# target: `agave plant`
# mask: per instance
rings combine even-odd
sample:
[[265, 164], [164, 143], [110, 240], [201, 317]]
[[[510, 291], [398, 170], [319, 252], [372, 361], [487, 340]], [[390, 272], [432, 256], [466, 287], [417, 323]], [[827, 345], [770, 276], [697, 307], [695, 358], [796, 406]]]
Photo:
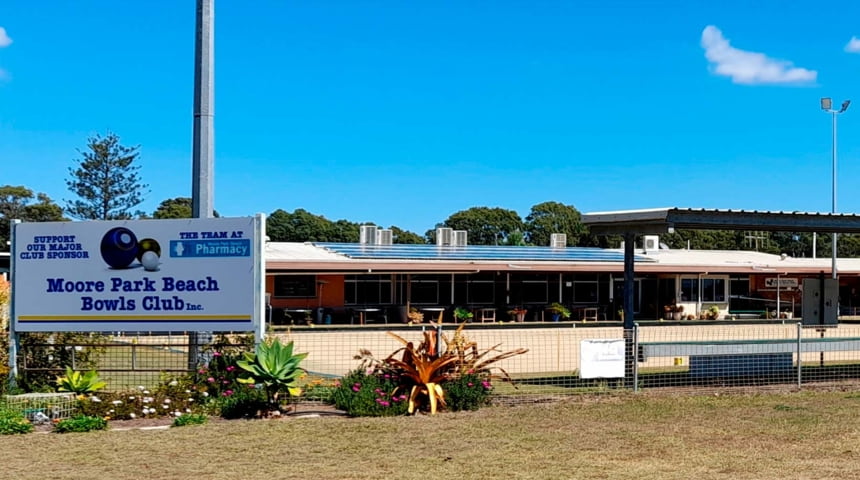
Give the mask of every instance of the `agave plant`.
[[306, 371], [298, 365], [302, 360], [307, 357], [307, 353], [293, 354], [293, 341], [283, 346], [277, 338], [272, 341], [261, 343], [254, 353], [245, 352], [242, 359], [236, 362], [239, 367], [250, 373], [250, 377], [237, 379], [240, 383], [251, 384], [262, 384], [266, 392], [267, 399], [270, 404], [277, 404], [280, 393], [285, 391], [289, 396], [301, 394], [301, 390], [298, 385], [299, 376]]
[[63, 392], [72, 392], [79, 395], [90, 393], [94, 393], [106, 386], [106, 382], [100, 380], [96, 371], [92, 370], [83, 374], [66, 366], [66, 375], [57, 378], [56, 382], [58, 386], [58, 391]]

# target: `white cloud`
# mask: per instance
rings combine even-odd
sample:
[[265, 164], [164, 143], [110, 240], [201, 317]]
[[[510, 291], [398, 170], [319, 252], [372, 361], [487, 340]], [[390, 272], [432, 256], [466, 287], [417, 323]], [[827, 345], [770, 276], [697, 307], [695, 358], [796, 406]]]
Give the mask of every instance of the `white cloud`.
[[705, 55], [711, 64], [712, 71], [718, 75], [730, 77], [734, 83], [751, 85], [762, 84], [798, 84], [815, 82], [817, 78], [817, 71], [796, 67], [788, 61], [771, 58], [762, 53], [746, 51], [732, 47], [719, 29], [713, 25], [709, 25], [702, 31], [701, 44], [705, 51]]
[[5, 47], [11, 44], [12, 43], [12, 39], [7, 35], [5, 28], [1, 27], [0, 28], [0, 47]]
[[855, 36], [853, 36], [844, 48], [845, 51], [851, 53], [860, 53], [860, 40]]

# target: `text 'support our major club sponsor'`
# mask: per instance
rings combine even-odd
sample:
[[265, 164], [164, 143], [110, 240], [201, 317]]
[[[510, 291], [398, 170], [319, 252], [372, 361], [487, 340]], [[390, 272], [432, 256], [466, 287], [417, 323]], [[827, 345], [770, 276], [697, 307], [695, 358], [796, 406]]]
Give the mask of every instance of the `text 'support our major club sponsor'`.
[[257, 300], [254, 289], [256, 275], [262, 275], [262, 258], [254, 249], [260, 237], [259, 222], [252, 218], [220, 218], [212, 219], [124, 221], [120, 222], [58, 222], [17, 224], [15, 232], [15, 307], [16, 326], [19, 331], [100, 330], [144, 330], [160, 325], [161, 329], [190, 330], [199, 328], [203, 322], [212, 330], [250, 330]]

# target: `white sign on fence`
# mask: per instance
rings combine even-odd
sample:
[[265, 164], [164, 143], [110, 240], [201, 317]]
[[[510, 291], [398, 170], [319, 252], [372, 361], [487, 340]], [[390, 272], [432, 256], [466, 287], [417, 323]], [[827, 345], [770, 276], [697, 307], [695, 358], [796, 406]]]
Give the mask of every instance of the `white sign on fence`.
[[625, 339], [592, 339], [590, 340], [582, 340], [580, 346], [580, 378], [623, 378], [625, 374]]
[[22, 223], [15, 225], [13, 252], [14, 269], [13, 310], [16, 331], [252, 331], [262, 318], [262, 251], [263, 219], [259, 217], [237, 218]]

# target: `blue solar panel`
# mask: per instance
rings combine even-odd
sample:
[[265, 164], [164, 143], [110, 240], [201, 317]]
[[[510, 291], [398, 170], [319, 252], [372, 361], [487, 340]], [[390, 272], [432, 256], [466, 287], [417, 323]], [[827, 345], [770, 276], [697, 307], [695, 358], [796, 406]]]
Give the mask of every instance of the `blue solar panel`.
[[[588, 262], [623, 262], [624, 258], [623, 252], [598, 248], [578, 247], [555, 248], [549, 247], [503, 246], [442, 246], [419, 244], [374, 245], [347, 243], [313, 243], [317, 246], [338, 254], [357, 259], [401, 259], [424, 260], [489, 260], [512, 261], [565, 261]], [[648, 262], [652, 260], [636, 255], [635, 262]]]

